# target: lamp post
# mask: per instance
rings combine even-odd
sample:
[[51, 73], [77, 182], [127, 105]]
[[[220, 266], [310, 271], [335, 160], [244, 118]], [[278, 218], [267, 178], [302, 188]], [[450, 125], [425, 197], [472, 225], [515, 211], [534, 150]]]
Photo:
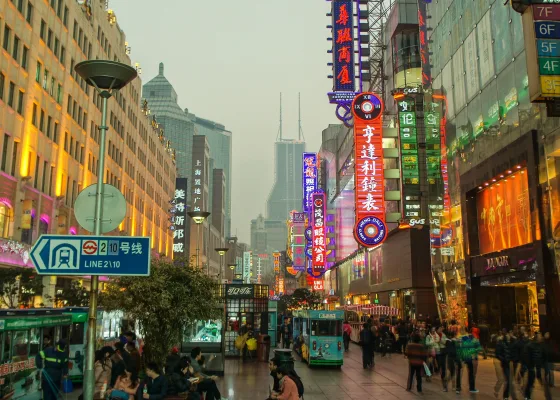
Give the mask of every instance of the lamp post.
[[221, 278], [223, 266], [224, 257], [227, 252], [230, 249], [225, 247], [223, 248], [215, 248], [215, 252], [216, 250], [220, 256], [220, 268], [218, 276], [218, 280], [221, 285]]
[[186, 213], [195, 223], [198, 227], [197, 230], [198, 230], [197, 234], [198, 236], [196, 253], [197, 251], [197, 268], [200, 268], [200, 244], [201, 238], [200, 231], [200, 227], [206, 219], [210, 216], [210, 212], [202, 211], [190, 211]]
[[228, 264], [229, 267], [232, 272], [232, 283], [235, 276], [235, 269], [237, 266], [237, 264]]
[[[94, 87], [102, 99], [102, 119], [100, 128], [99, 161], [98, 167], [94, 219], [94, 236], [100, 236], [102, 232], [104, 192], [105, 163], [107, 123], [107, 108], [108, 100], [114, 92], [123, 88], [137, 76], [137, 71], [129, 65], [107, 60], [89, 60], [76, 64], [75, 69], [76, 73], [89, 85]], [[93, 399], [95, 383], [94, 368], [96, 334], [97, 302], [99, 283], [99, 276], [91, 276], [90, 302], [88, 322], [86, 358], [86, 368], [84, 378], [84, 399]]]

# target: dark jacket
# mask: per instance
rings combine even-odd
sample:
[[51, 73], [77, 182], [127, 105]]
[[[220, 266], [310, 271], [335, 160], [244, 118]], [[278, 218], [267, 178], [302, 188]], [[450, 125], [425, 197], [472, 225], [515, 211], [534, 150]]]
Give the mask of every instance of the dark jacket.
[[363, 346], [370, 346], [372, 343], [372, 334], [370, 328], [368, 327], [369, 328], [365, 328], [360, 331], [360, 344]]
[[523, 360], [524, 350], [529, 341], [526, 337], [522, 337], [515, 340], [514, 344], [512, 344], [511, 349], [511, 353], [512, 361], [517, 362], [521, 362], [525, 363], [525, 360]]
[[456, 362], [457, 358], [456, 342], [455, 341], [448, 338], [446, 339], [444, 346], [444, 350], [443, 352], [447, 355], [448, 359], [448, 363], [455, 362]]
[[176, 372], [171, 374], [167, 375], [167, 395], [177, 395], [181, 393], [189, 392], [191, 385], [190, 381], [188, 381], [187, 377], [179, 373]]
[[479, 325], [479, 339], [481, 344], [484, 345], [490, 342], [490, 334], [488, 325], [484, 324], [480, 324], [482, 325]]
[[146, 378], [146, 384], [148, 391], [149, 396], [150, 394], [150, 400], [162, 400], [166, 397], [168, 389], [168, 384], [167, 379], [164, 375], [160, 375], [153, 381], [150, 377]]
[[137, 374], [141, 369], [141, 362], [142, 364], [140, 353], [136, 350], [129, 354], [129, 362], [128, 367], [131, 371], [135, 371]]
[[508, 339], [504, 338], [500, 340], [499, 339], [496, 345], [496, 352], [495, 350], [496, 357], [501, 363], [505, 365], [509, 363], [512, 359], [512, 354], [511, 349], [512, 345]]
[[400, 339], [406, 338], [408, 334], [408, 330], [406, 326], [407, 325], [401, 324], [398, 327], [399, 340]]
[[43, 368], [50, 378], [56, 381], [60, 380], [62, 376], [68, 374], [68, 357], [66, 352], [57, 347], [57, 348], [50, 346], [36, 354], [36, 365], [39, 370]]
[[530, 341], [524, 348], [523, 359], [524, 364], [529, 368], [539, 368], [543, 367], [546, 362], [546, 352], [545, 347], [543, 342]]

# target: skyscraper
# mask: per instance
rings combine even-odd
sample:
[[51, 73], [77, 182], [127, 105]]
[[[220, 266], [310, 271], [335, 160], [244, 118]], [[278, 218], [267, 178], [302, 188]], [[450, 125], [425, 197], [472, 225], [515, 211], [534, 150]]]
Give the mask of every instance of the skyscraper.
[[290, 211], [294, 210], [300, 210], [302, 207], [302, 159], [305, 148], [305, 142], [298, 140], [288, 140], [280, 138], [275, 144], [275, 181], [269, 196], [267, 203], [267, 219], [272, 220], [287, 221]]

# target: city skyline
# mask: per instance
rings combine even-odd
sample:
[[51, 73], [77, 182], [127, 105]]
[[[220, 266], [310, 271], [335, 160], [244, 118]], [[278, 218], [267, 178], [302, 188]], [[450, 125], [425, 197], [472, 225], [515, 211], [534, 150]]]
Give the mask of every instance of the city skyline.
[[[158, 9], [158, 18], [167, 21], [165, 31], [150, 31], [149, 24], [137, 23], [152, 19], [153, 3], [143, 0], [133, 2], [124, 0], [112, 0], [109, 5], [118, 17], [117, 23], [126, 34], [133, 62], [139, 62], [142, 69], [142, 78], [146, 82], [157, 75], [159, 62], [164, 62], [166, 75], [177, 90], [181, 108], [187, 108], [201, 117], [220, 122], [232, 132], [233, 144], [232, 217], [231, 234], [248, 243], [250, 239], [250, 222], [259, 212], [265, 214], [267, 198], [274, 180], [274, 146], [279, 124], [279, 93], [283, 92], [283, 136], [287, 139], [298, 139], [298, 92], [301, 92], [302, 124], [308, 151], [318, 151], [321, 143], [321, 132], [330, 123], [336, 123], [335, 108], [329, 104], [326, 94], [331, 88], [332, 82], [326, 77], [330, 72], [327, 36], [329, 32], [325, 27], [325, 15], [329, 10], [328, 2], [309, 2], [304, 5], [295, 0], [287, 0], [280, 3], [258, 4], [245, 0], [234, 3], [190, 3], [173, 0], [164, 8]], [[246, 59], [239, 51], [243, 42], [247, 44], [247, 57], [251, 48], [258, 49], [258, 53]], [[246, 158], [246, 148], [262, 149]], [[213, 24], [207, 25], [205, 15], [212, 16]], [[201, 35], [207, 36], [204, 40], [188, 40]], [[196, 54], [195, 60], [202, 60], [193, 64], [190, 54]], [[285, 29], [286, 20], [290, 20], [290, 30]], [[236, 46], [226, 46], [229, 41]], [[184, 43], [183, 47], [172, 43]], [[221, 93], [215, 97], [209, 93]]]

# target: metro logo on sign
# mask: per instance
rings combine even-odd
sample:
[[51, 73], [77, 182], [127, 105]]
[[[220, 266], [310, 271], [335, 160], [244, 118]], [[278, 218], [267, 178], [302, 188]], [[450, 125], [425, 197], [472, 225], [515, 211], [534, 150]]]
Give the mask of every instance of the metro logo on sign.
[[88, 255], [92, 255], [97, 253], [98, 245], [97, 247], [97, 242], [92, 240], [87, 240], [82, 246], [82, 253]]
[[354, 117], [355, 176], [356, 220], [354, 234], [357, 241], [365, 247], [372, 247], [378, 245], [384, 241], [388, 233], [385, 223], [384, 176], [382, 137], [382, 118], [383, 104], [381, 99], [376, 94], [370, 93], [362, 93], [356, 96], [352, 106]]

